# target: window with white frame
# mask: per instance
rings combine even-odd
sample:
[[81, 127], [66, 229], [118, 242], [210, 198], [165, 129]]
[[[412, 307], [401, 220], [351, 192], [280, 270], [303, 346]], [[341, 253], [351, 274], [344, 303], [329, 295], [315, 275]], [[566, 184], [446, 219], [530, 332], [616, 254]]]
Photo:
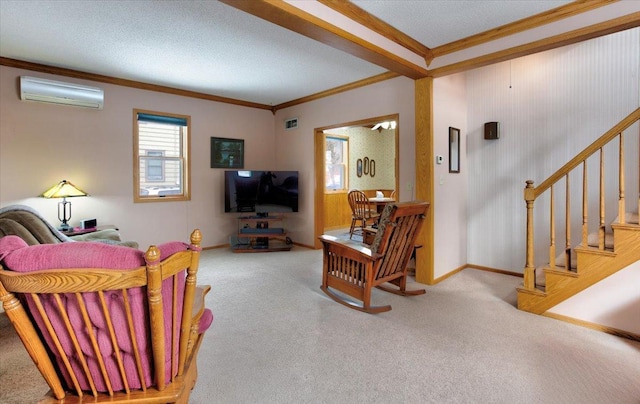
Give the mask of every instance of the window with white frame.
[[190, 116], [134, 110], [134, 202], [177, 200], [190, 200], [190, 177], [189, 146]]

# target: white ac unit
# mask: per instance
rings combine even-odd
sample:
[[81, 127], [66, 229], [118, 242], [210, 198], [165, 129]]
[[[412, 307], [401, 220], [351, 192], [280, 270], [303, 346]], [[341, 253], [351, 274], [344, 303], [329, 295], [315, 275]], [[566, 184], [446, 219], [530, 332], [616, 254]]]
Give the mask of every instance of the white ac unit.
[[20, 94], [21, 100], [75, 106], [99, 110], [103, 109], [104, 101], [104, 92], [101, 88], [93, 87], [26, 76], [20, 76]]

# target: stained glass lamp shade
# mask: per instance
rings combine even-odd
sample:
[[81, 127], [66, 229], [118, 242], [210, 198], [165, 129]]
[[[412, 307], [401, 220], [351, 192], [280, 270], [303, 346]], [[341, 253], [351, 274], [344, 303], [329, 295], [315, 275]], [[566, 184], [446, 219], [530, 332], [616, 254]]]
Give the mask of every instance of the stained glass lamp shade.
[[86, 192], [77, 187], [69, 181], [63, 180], [41, 194], [40, 196], [46, 198], [64, 198], [58, 205], [58, 218], [62, 223], [58, 230], [65, 231], [69, 231], [71, 228], [68, 223], [71, 218], [71, 203], [65, 199], [71, 197], [89, 196]]

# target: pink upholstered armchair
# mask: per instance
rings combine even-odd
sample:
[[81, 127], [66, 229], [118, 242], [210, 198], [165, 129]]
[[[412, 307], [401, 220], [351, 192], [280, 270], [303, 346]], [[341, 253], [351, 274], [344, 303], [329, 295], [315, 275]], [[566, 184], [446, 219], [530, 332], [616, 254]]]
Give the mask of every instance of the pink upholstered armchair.
[[51, 389], [44, 402], [79, 402], [89, 394], [91, 402], [109, 401], [164, 402], [187, 402], [197, 377], [196, 358], [204, 333], [213, 320], [212, 312], [204, 307], [204, 298], [210, 287], [196, 287], [201, 235], [198, 229], [191, 234], [191, 243], [173, 242], [150, 247], [146, 253], [128, 247], [88, 242], [45, 244], [29, 246], [18, 236], [0, 237], [0, 299], [7, 314], [30, 355]]

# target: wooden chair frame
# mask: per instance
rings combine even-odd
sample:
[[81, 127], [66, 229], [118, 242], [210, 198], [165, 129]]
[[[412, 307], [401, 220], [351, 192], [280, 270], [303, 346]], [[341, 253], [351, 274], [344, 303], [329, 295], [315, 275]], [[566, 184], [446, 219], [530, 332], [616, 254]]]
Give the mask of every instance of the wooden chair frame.
[[[51, 389], [41, 402], [72, 403], [90, 402], [187, 403], [197, 378], [196, 358], [203, 336], [200, 321], [205, 313], [204, 298], [210, 286], [196, 287], [196, 277], [199, 261], [201, 234], [198, 229], [191, 234], [191, 248], [173, 254], [160, 262], [160, 250], [155, 246], [150, 246], [145, 255], [146, 265], [132, 270], [99, 269], [91, 268], [52, 269], [29, 272], [13, 272], [0, 267], [0, 297], [5, 311], [28, 352]], [[116, 345], [116, 339], [127, 333], [134, 352], [139, 380], [143, 380], [140, 359], [140, 349], [137, 344], [133, 327], [132, 310], [128, 299], [131, 289], [145, 288], [148, 308], [148, 332], [150, 336], [152, 385], [138, 389], [130, 388], [118, 349], [114, 349], [112, 355], [117, 357], [120, 378], [125, 387], [122, 391], [112, 391], [110, 382], [114, 376], [106, 371], [101, 359], [104, 355], [93, 334], [84, 302], [88, 294], [98, 295], [101, 306], [101, 310], [105, 317], [111, 343]], [[100, 363], [101, 377], [109, 388], [107, 392], [97, 392], [93, 384], [90, 392], [80, 390], [77, 380], [80, 376], [91, 381], [93, 377], [87, 368], [83, 354], [75, 337], [78, 331], [71, 328], [67, 318], [65, 322], [84, 368], [82, 374], [73, 370], [69, 364], [70, 359], [62, 349], [48, 317], [40, 302], [44, 295], [55, 298], [64, 319], [66, 315], [61, 303], [61, 296], [71, 299], [75, 296], [85, 323], [85, 331], [90, 337], [95, 355]], [[128, 329], [114, 329], [105, 299], [105, 291], [122, 291], [127, 320]], [[44, 338], [27, 306], [21, 304], [27, 297], [31, 298], [38, 308], [39, 313], [53, 340], [54, 347], [50, 346]], [[67, 386], [53, 357], [52, 349], [56, 350], [75, 386]], [[165, 279], [173, 284], [171, 302], [163, 302], [162, 286]], [[171, 341], [165, 341], [165, 321], [171, 321]], [[183, 296], [179, 296], [177, 284], [185, 269]], [[171, 380], [165, 380], [165, 362], [170, 366]], [[165, 345], [171, 343], [171, 358], [165, 358]], [[182, 311], [179, 317], [177, 310], [182, 297]], [[162, 312], [168, 304], [172, 313]], [[178, 325], [178, 317], [183, 318]]]
[[[354, 309], [370, 313], [378, 313], [391, 310], [391, 306], [371, 306], [371, 291], [374, 286], [388, 292], [405, 296], [424, 294], [424, 289], [410, 291], [406, 290], [407, 274], [407, 266], [412, 255], [417, 237], [429, 206], [427, 202], [407, 202], [397, 204], [391, 203], [386, 206], [380, 219], [378, 231], [370, 248], [326, 235], [319, 236], [324, 248], [323, 262], [323, 276], [321, 289], [335, 301]], [[332, 290], [336, 290], [363, 302], [361, 304], [348, 300]], [[396, 287], [388, 287], [385, 283], [391, 283]]]
[[351, 190], [348, 194], [348, 200], [352, 213], [352, 219], [350, 227], [350, 237], [351, 239], [359, 222], [360, 233], [364, 236], [364, 228], [368, 225], [376, 223], [380, 216], [377, 212], [376, 207], [370, 203], [368, 198], [365, 193], [359, 190]]

